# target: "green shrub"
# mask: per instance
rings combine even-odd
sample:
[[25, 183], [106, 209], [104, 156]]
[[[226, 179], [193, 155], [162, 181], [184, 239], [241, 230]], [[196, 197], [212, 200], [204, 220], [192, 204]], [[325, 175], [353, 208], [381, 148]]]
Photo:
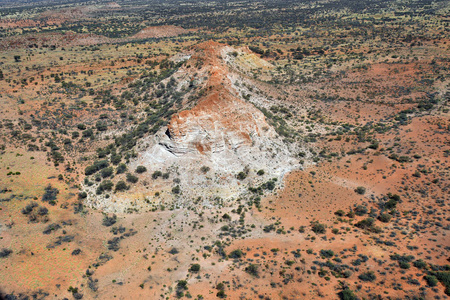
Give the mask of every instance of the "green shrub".
[[131, 183], [137, 183], [138, 181], [138, 177], [135, 176], [130, 173], [127, 173], [126, 176], [126, 180]]
[[116, 191], [123, 191], [128, 189], [129, 188], [124, 181], [119, 181], [116, 183], [115, 190]]
[[118, 154], [113, 154], [111, 157], [111, 163], [115, 165], [117, 165], [121, 162], [122, 156]]
[[251, 275], [254, 276], [258, 276], [259, 272], [258, 269], [258, 265], [254, 264], [251, 264], [245, 268], [245, 272], [246, 272]]
[[139, 174], [143, 173], [147, 171], [147, 168], [144, 166], [138, 166], [135, 171], [135, 172]]
[[343, 210], [339, 210], [334, 213], [334, 214], [341, 217], [345, 215], [345, 212]]
[[241, 258], [244, 254], [240, 249], [235, 249], [237, 250], [234, 250], [228, 255], [230, 258], [237, 259]]
[[386, 223], [390, 222], [390, 221], [392, 217], [393, 216], [387, 213], [382, 213], [384, 214], [381, 214], [378, 218], [381, 222]]
[[57, 188], [53, 188], [50, 184], [45, 188], [45, 192], [43, 196], [42, 197], [42, 201], [47, 202], [52, 205], [55, 205], [57, 196], [59, 194], [59, 190]]
[[107, 160], [102, 160], [94, 162], [94, 164], [85, 168], [85, 175], [91, 175], [109, 166], [109, 164]]
[[219, 290], [216, 295], [217, 297], [222, 299], [225, 298], [226, 298], [226, 294], [225, 294], [224, 290]]
[[358, 216], [362, 216], [366, 214], [367, 214], [368, 210], [366, 206], [360, 205], [358, 205], [354, 210], [355, 214]]
[[355, 190], [355, 192], [361, 195], [365, 194], [366, 192], [366, 188], [361, 186], [358, 186]]
[[413, 264], [416, 268], [423, 269], [425, 269], [427, 267], [427, 263], [421, 259], [414, 261]]
[[198, 264], [193, 264], [189, 269], [190, 272], [195, 272], [193, 273], [198, 272], [200, 271], [200, 265]]
[[11, 249], [3, 248], [4, 249], [0, 250], [0, 258], [5, 258], [9, 256], [12, 252], [12, 250]]
[[107, 167], [109, 168], [102, 169], [100, 175], [101, 173], [101, 175], [103, 178], [110, 177], [113, 173], [114, 170], [113, 167]]
[[114, 184], [109, 180], [105, 180], [98, 186], [97, 190], [97, 194], [100, 194], [104, 192], [105, 191], [111, 191], [114, 186]]
[[181, 281], [178, 281], [177, 285], [177, 289], [186, 290], [187, 290], [187, 281], [183, 280], [179, 280]]
[[354, 293], [354, 292], [347, 288], [338, 293], [339, 299], [344, 300], [358, 300], [358, 298]]
[[106, 215], [105, 215], [102, 222], [102, 225], [107, 227], [111, 226], [117, 222], [117, 217], [118, 216], [114, 215], [111, 217], [110, 217]]
[[244, 180], [247, 176], [247, 174], [246, 173], [241, 171], [242, 172], [239, 172], [236, 176], [237, 179], [240, 180]]
[[106, 131], [108, 127], [106, 123], [104, 122], [98, 121], [96, 124], [96, 129], [99, 131]]
[[373, 271], [368, 271], [363, 273], [358, 276], [359, 279], [366, 282], [372, 282], [376, 280], [376, 277]]
[[172, 188], [172, 193], [176, 194], [180, 194], [181, 192], [180, 186], [178, 185]]
[[403, 269], [408, 269], [410, 268], [410, 264], [407, 262], [403, 261], [399, 261], [399, 267]]
[[367, 218], [365, 219], [360, 221], [355, 224], [356, 227], [363, 229], [367, 229], [371, 228], [374, 224], [375, 220], [372, 218]]
[[330, 257], [334, 256], [334, 252], [331, 250], [320, 250], [320, 255], [326, 258], [332, 258]]
[[441, 272], [437, 272], [435, 275], [438, 280], [444, 285], [446, 289], [445, 288], [445, 293], [450, 296], [450, 271], [445, 271]]
[[428, 282], [427, 283], [430, 287], [434, 287], [437, 286], [438, 282], [439, 282], [437, 278], [435, 276], [431, 275], [426, 275], [425, 277], [424, 275], [424, 279]]
[[160, 171], [155, 171], [152, 175], [152, 179], [156, 180], [158, 177], [162, 176], [162, 172]]
[[126, 172], [127, 168], [125, 164], [119, 164], [116, 170], [116, 174], [121, 174]]
[[316, 221], [312, 223], [311, 228], [314, 233], [319, 234], [325, 234], [326, 230], [326, 225], [324, 224], [318, 223], [320, 222]]

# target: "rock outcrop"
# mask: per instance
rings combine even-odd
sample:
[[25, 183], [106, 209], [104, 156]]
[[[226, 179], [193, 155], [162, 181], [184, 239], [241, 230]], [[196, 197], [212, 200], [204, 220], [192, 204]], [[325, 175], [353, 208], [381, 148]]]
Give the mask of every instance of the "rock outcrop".
[[[129, 166], [132, 171], [139, 165], [145, 166], [149, 171], [140, 175], [140, 181], [148, 184], [135, 186], [127, 192], [113, 195], [116, 211], [125, 210], [127, 205], [118, 203], [135, 203], [136, 199], [150, 199], [153, 204], [170, 202], [176, 206], [188, 205], [194, 199], [203, 199], [203, 205], [212, 205], [220, 199], [236, 199], [251, 186], [256, 187], [269, 180], [280, 179], [289, 171], [298, 167], [298, 163], [287, 146], [268, 123], [263, 113], [250, 102], [243, 97], [232, 82], [236, 82], [242, 75], [229, 69], [228, 61], [237, 54], [251, 56], [248, 49], [236, 49], [213, 42], [208, 42], [195, 46], [190, 53], [182, 56], [189, 60], [173, 75], [180, 84], [195, 80], [198, 84], [199, 96], [194, 103], [190, 103], [190, 109], [183, 110], [172, 116], [169, 124], [154, 135], [140, 141], [138, 156]], [[155, 180], [151, 176], [156, 170], [171, 175], [167, 179], [159, 178]], [[245, 173], [245, 178], [239, 178], [238, 173]], [[256, 62], [267, 67], [268, 62]], [[258, 170], [264, 170], [263, 174], [257, 175]], [[175, 186], [179, 192], [172, 193]], [[159, 197], [153, 197], [157, 191]]]
[[[206, 95], [199, 100], [196, 106], [189, 110], [182, 111], [172, 118], [165, 132], [166, 138], [161, 139], [160, 143], [170, 152], [177, 156], [189, 154], [217, 154], [229, 151], [234, 151], [243, 146], [250, 147], [254, 142], [255, 138], [263, 135], [274, 137], [274, 132], [267, 123], [263, 114], [251, 104], [237, 96], [235, 91], [231, 89], [231, 83], [227, 76], [229, 70], [222, 60], [218, 58], [223, 47], [216, 43], [209, 42], [198, 46], [197, 50], [203, 55], [207, 55], [206, 62], [205, 70], [210, 76], [205, 86]], [[193, 59], [199, 59], [198, 54], [193, 56]]]

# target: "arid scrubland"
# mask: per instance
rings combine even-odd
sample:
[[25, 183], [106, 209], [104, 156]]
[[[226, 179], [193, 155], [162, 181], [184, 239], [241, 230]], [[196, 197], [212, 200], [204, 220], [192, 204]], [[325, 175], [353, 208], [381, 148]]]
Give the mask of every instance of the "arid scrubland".
[[449, 191], [450, 177], [449, 4], [445, 1], [235, 1], [213, 2], [150, 1], [83, 2], [66, 0], [57, 2], [0, 1], [0, 299], [447, 299], [450, 295]]

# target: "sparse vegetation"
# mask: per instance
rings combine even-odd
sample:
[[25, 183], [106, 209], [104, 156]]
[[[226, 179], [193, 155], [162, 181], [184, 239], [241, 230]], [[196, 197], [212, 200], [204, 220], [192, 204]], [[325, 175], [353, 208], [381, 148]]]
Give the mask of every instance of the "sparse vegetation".
[[184, 3], [165, 1], [92, 2], [31, 0], [0, 3], [0, 111], [0, 258], [4, 274], [0, 299], [21, 299], [113, 297], [204, 299], [334, 298], [347, 299], [441, 299], [450, 293], [447, 240], [449, 168], [448, 125], [449, 100], [448, 5], [442, 1], [288, 1], [227, 1]]

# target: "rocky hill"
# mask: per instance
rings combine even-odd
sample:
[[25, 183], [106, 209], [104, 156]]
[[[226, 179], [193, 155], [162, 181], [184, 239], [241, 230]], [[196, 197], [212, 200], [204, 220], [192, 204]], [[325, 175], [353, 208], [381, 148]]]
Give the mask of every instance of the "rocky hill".
[[[170, 122], [156, 133], [140, 141], [138, 157], [129, 163], [129, 169], [133, 170], [143, 165], [147, 170], [139, 182], [125, 193], [118, 193], [109, 198], [103, 198], [92, 193], [88, 200], [89, 205], [108, 211], [125, 211], [131, 207], [148, 208], [148, 201], [155, 205], [174, 203], [178, 206], [188, 204], [200, 196], [204, 204], [212, 205], [236, 199], [243, 193], [247, 193], [249, 187], [257, 187], [268, 182], [274, 185], [289, 171], [300, 166], [294, 156], [294, 149], [290, 149], [281, 139], [260, 110], [250, 102], [251, 95], [246, 94], [247, 100], [243, 98], [242, 93], [233, 83], [247, 79], [230, 67], [233, 60], [238, 61], [239, 56], [249, 55], [250, 51], [245, 48], [237, 49], [214, 42], [206, 42], [195, 46], [187, 53], [180, 56], [187, 60], [184, 64], [173, 76], [177, 84], [176, 90], [181, 91], [194, 81], [200, 90], [194, 103], [185, 97], [182, 109], [171, 117]], [[258, 65], [271, 65], [255, 55]], [[136, 199], [145, 200], [136, 202]]]

